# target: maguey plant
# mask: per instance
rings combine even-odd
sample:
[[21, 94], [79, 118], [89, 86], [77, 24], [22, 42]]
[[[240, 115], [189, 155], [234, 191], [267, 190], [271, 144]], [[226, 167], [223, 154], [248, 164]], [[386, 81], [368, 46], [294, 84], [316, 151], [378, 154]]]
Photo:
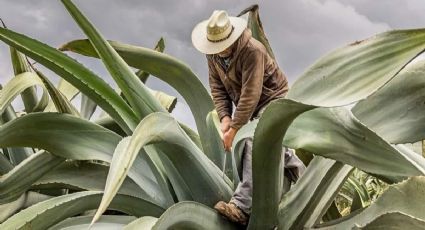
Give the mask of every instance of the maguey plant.
[[[70, 0], [61, 0], [65, 7], [88, 38], [69, 42], [58, 49], [6, 28], [0, 28], [0, 40], [10, 46], [15, 76], [0, 90], [0, 111], [2, 115], [0, 130], [0, 222], [0, 229], [83, 229], [90, 226], [105, 229], [239, 229], [211, 208], [218, 200], [228, 200], [239, 179], [240, 155], [245, 137], [253, 137], [253, 208], [247, 229], [328, 229], [377, 228], [422, 229], [425, 223], [425, 159], [402, 144], [424, 140], [425, 62], [410, 63], [425, 49], [425, 29], [389, 31], [338, 49], [322, 57], [305, 71], [292, 85], [287, 96], [268, 105], [261, 118], [248, 123], [239, 130], [234, 141], [231, 154], [226, 155], [221, 142], [219, 124], [210, 94], [188, 65], [177, 59], [161, 52], [164, 47], [161, 39], [155, 50], [113, 41], [107, 41]], [[282, 195], [281, 190], [283, 173], [279, 169], [281, 145], [295, 149], [308, 166], [303, 176]], [[171, 114], [176, 98], [151, 89], [144, 84], [150, 74], [170, 85], [184, 98], [195, 120], [197, 131], [176, 120]], [[115, 90], [99, 76], [66, 54], [66, 51], [101, 59], [119, 88]], [[372, 199], [355, 181], [345, 186], [355, 168], [388, 185], [384, 193]], [[257, 5], [243, 11], [240, 16], [247, 17], [252, 34], [272, 52], [262, 27]], [[354, 211], [342, 217], [335, 203], [336, 197], [345, 191], [352, 195], [358, 193], [361, 202], [352, 202]], [[62, 79], [57, 87], [38, 68], [39, 64], [46, 67]], [[17, 113], [10, 104], [20, 94], [26, 111]], [[81, 110], [70, 102], [80, 92], [82, 96]], [[90, 119], [97, 105], [105, 112], [101, 117]], [[44, 91], [39, 98], [34, 87]]]

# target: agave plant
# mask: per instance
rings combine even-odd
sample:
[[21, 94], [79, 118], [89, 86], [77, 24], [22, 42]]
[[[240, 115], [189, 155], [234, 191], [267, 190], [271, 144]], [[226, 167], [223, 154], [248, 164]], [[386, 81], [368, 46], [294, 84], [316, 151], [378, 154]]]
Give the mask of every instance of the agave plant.
[[[248, 229], [323, 229], [380, 228], [398, 227], [408, 229], [421, 228], [425, 220], [425, 176], [425, 159], [402, 144], [424, 140], [424, 61], [406, 66], [425, 49], [425, 29], [389, 31], [338, 49], [322, 57], [299, 77], [292, 86], [286, 97], [275, 101], [268, 106], [260, 119], [250, 122], [239, 130], [233, 144], [231, 157], [227, 157], [221, 143], [218, 118], [209, 93], [187, 64], [162, 52], [161, 44], [156, 50], [106, 40], [70, 0], [61, 0], [65, 7], [88, 38], [69, 42], [57, 49], [6, 28], [0, 28], [0, 39], [11, 47], [16, 76], [0, 90], [0, 112], [4, 113], [0, 132], [0, 171], [1, 229], [79, 229], [90, 226], [114, 229], [235, 229], [242, 228], [223, 218], [211, 208], [218, 200], [228, 200], [239, 179], [240, 155], [245, 137], [253, 137], [253, 206]], [[334, 202], [355, 167], [389, 184], [388, 189], [374, 201], [362, 203], [362, 207], [342, 218]], [[282, 195], [281, 189], [283, 173], [278, 168], [282, 144], [308, 155], [311, 159], [305, 172], [298, 182]], [[144, 84], [149, 74], [168, 83], [185, 99], [195, 119], [197, 131], [176, 120], [170, 113], [175, 103], [175, 97], [151, 90]], [[113, 89], [100, 77], [63, 52], [66, 51], [101, 59], [120, 89]], [[254, 36], [273, 54], [262, 27], [257, 6], [252, 6], [241, 12], [240, 16], [248, 14], [249, 24]], [[23, 55], [51, 70], [64, 80], [56, 88], [42, 72], [27, 65]], [[10, 102], [21, 93], [26, 112], [18, 118]], [[70, 102], [77, 93], [84, 95], [80, 112]], [[106, 113], [101, 118], [89, 120], [97, 105]], [[39, 100], [34, 92], [34, 86], [42, 88], [44, 93]], [[345, 106], [355, 103], [351, 110]], [[130, 66], [139, 70], [135, 74]]]

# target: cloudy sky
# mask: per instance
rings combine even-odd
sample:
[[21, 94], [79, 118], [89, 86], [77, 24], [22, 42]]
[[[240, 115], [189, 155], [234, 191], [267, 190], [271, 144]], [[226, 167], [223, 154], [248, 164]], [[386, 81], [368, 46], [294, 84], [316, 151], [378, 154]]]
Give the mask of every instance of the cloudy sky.
[[[399, 29], [425, 27], [425, 0], [419, 0], [270, 0], [262, 1], [240, 0], [212, 0], [206, 1], [193, 0], [74, 0], [75, 3], [107, 39], [120, 41], [151, 48], [161, 36], [166, 42], [166, 52], [188, 63], [209, 91], [205, 57], [193, 48], [190, 37], [193, 27], [200, 21], [208, 18], [214, 9], [223, 9], [234, 15], [253, 3], [260, 4], [260, 15], [263, 25], [279, 64], [291, 83], [310, 65], [318, 58], [328, 52], [356, 40], [360, 40], [391, 29]], [[63, 6], [60, 1], [44, 0], [33, 1], [29, 0], [0, 0], [0, 16], [10, 29], [29, 36], [55, 47], [74, 39], [83, 38], [84, 36]], [[193, 127], [193, 120], [184, 102], [171, 87], [152, 77], [146, 84], [152, 88], [164, 91], [177, 96], [180, 100], [174, 113], [177, 118]], [[4, 85], [12, 76], [12, 70], [8, 48], [5, 44], [0, 42], [0, 83]], [[100, 61], [71, 54], [98, 74], [115, 87], [111, 78]], [[53, 73], [46, 71], [48, 77], [57, 83], [58, 79]], [[13, 102], [17, 110], [21, 109], [20, 98]]]

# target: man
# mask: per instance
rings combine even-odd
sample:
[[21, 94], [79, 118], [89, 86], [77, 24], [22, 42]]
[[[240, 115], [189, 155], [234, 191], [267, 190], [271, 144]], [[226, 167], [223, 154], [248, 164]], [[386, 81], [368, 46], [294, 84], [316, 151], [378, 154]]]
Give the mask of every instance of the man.
[[[215, 107], [219, 117], [223, 134], [223, 142], [225, 150], [230, 150], [234, 138], [238, 130], [250, 120], [260, 117], [267, 104], [276, 99], [284, 97], [289, 89], [286, 77], [279, 68], [273, 58], [270, 57], [262, 43], [253, 38], [245, 20], [237, 17], [229, 17], [225, 11], [215, 10], [209, 19], [197, 24], [192, 33], [192, 40], [194, 47], [206, 55], [209, 69], [209, 83]], [[251, 168], [252, 144], [252, 138], [247, 138], [242, 156], [242, 180], [238, 185], [229, 203], [221, 201], [216, 204], [214, 208], [232, 221], [245, 225], [250, 214], [252, 202], [252, 172]], [[305, 167], [292, 151], [283, 148], [285, 163], [285, 175], [294, 183], [303, 172]], [[232, 119], [232, 102], [237, 106]]]

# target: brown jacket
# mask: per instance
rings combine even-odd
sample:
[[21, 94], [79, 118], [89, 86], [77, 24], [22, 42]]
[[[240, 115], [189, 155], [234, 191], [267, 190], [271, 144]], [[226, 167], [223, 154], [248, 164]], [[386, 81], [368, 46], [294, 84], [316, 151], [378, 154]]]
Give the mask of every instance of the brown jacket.
[[284, 97], [288, 90], [288, 85], [287, 78], [279, 68], [274, 59], [270, 57], [266, 49], [263, 44], [252, 37], [251, 30], [247, 28], [236, 42], [228, 70], [222, 67], [218, 55], [206, 55], [209, 69], [209, 83], [214, 104], [219, 116], [220, 120], [226, 115], [231, 116], [232, 112], [232, 100], [237, 107], [230, 126], [237, 129], [241, 127], [254, 117], [255, 117], [261, 108], [269, 102], [277, 98]]

